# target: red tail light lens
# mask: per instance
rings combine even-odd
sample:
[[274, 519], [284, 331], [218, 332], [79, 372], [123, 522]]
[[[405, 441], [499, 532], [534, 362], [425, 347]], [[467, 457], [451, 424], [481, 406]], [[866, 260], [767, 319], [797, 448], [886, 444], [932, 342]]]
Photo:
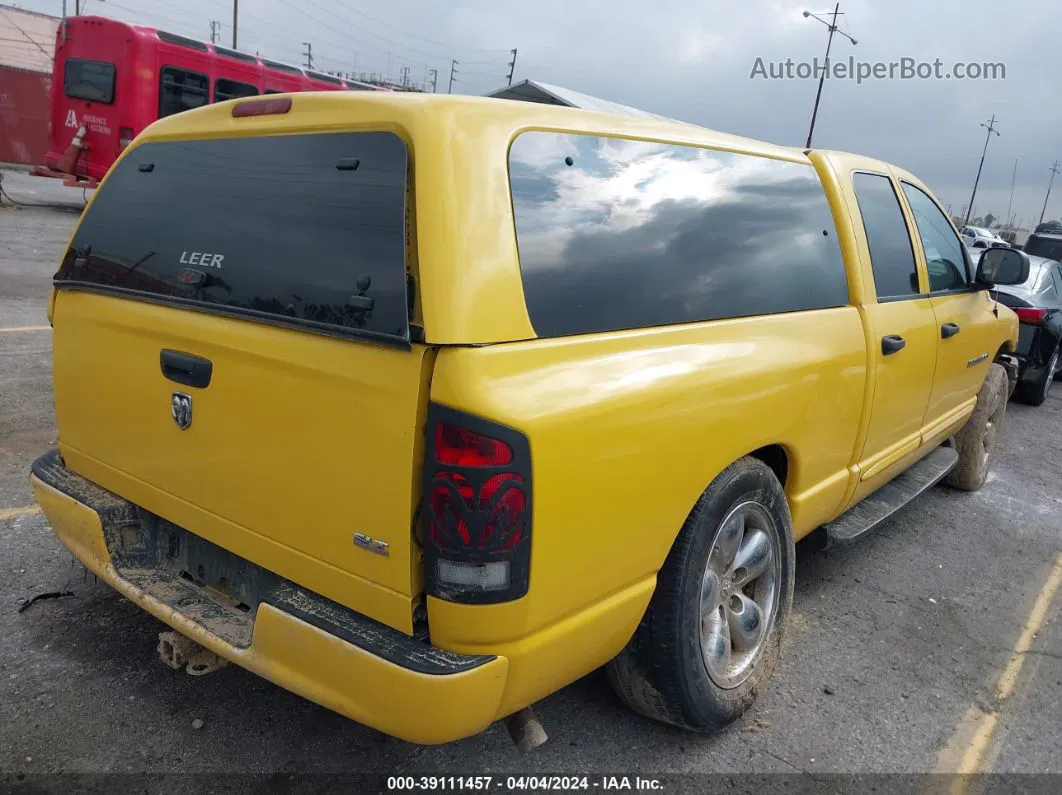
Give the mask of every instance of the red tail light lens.
[[527, 439], [516, 430], [432, 404], [429, 410], [429, 437], [422, 512], [425, 518], [425, 556], [429, 594], [452, 601], [475, 603], [499, 602], [519, 598], [527, 592], [530, 551], [531, 513], [530, 453]]
[[438, 463], [453, 466], [484, 467], [506, 465], [512, 461], [512, 450], [505, 442], [485, 436], [451, 423], [439, 421], [435, 423], [434, 458]]
[[1017, 315], [1020, 323], [1031, 325], [1040, 325], [1044, 319], [1048, 310], [1044, 308], [1017, 308], [1014, 310]]

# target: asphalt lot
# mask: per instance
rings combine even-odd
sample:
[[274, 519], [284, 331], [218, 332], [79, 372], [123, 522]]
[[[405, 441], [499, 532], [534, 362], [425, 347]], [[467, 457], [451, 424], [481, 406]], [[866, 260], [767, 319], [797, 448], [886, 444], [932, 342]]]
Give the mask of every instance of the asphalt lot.
[[[1044, 590], [1062, 574], [1062, 495], [1058, 463], [1062, 442], [1062, 386], [1037, 410], [1011, 403], [1001, 452], [989, 483], [975, 495], [936, 487], [860, 543], [842, 552], [799, 551], [794, 615], [780, 664], [769, 689], [743, 722], [715, 736], [698, 736], [648, 723], [623, 709], [598, 671], [536, 706], [551, 741], [531, 755], [519, 756], [500, 724], [479, 736], [444, 747], [420, 748], [387, 737], [298, 698], [234, 666], [203, 678], [172, 671], [159, 662], [155, 649], [161, 624], [83, 572], [53, 536], [34, 504], [26, 481], [28, 468], [55, 441], [46, 304], [49, 281], [77, 216], [81, 193], [6, 174], [7, 193], [27, 201], [63, 201], [67, 208], [0, 209], [0, 773], [26, 775], [30, 783], [45, 773], [149, 773], [229, 773], [266, 775], [274, 783], [316, 774], [523, 773], [638, 775], [714, 773], [912, 773], [955, 770], [965, 763], [1000, 772], [1062, 774], [1062, 591], [1049, 603]], [[20, 614], [23, 601], [41, 592], [72, 590], [73, 596], [36, 603]]]

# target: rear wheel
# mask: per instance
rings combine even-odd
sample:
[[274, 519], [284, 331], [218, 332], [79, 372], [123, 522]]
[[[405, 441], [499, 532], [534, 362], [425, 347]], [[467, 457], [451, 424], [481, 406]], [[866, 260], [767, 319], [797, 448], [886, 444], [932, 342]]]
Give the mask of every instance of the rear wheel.
[[660, 573], [653, 599], [631, 642], [608, 666], [608, 676], [618, 695], [629, 707], [650, 718], [699, 731], [719, 729], [737, 718], [751, 706], [775, 667], [792, 602], [794, 575], [794, 547], [789, 513], [783, 489], [770, 468], [757, 459], [743, 458], [723, 472], [705, 491], [685, 523]]
[[952, 487], [968, 491], [978, 490], [984, 483], [990, 470], [996, 446], [1004, 424], [1009, 388], [1006, 372], [1001, 365], [992, 364], [978, 394], [975, 409], [969, 420], [954, 438], [954, 446], [958, 454], [958, 462], [944, 481]]
[[1059, 362], [1060, 350], [1056, 349], [1052, 357], [1040, 375], [1035, 381], [1023, 382], [1019, 383], [1015, 391], [1015, 397], [1021, 402], [1034, 406], [1041, 406], [1046, 400], [1054, 382], [1054, 378]]

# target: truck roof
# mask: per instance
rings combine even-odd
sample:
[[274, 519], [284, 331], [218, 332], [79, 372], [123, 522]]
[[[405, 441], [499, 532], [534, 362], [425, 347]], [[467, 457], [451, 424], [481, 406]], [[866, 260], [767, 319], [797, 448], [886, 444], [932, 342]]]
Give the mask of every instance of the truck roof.
[[[406, 118], [412, 123], [451, 123], [460, 118], [465, 125], [473, 120], [510, 127], [514, 133], [529, 129], [606, 134], [737, 151], [795, 162], [809, 162], [804, 151], [680, 122], [559, 106], [481, 97], [402, 93], [301, 92], [288, 95], [270, 95], [270, 100], [289, 95], [293, 102], [291, 111], [285, 114], [232, 120], [230, 103], [217, 103], [161, 119], [146, 129], [140, 139], [211, 137], [255, 133], [274, 134], [282, 130], [321, 131], [349, 129], [375, 117], [403, 127]], [[248, 98], [234, 102], [262, 101], [263, 98]]]

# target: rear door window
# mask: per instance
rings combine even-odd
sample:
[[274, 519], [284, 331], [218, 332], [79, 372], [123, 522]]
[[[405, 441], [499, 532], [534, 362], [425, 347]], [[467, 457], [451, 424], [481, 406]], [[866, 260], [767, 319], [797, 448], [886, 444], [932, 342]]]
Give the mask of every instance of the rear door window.
[[258, 90], [256, 86], [249, 84], [223, 78], [219, 78], [215, 81], [214, 98], [214, 102], [220, 102], [232, 99], [258, 95]]
[[811, 165], [708, 149], [583, 135], [526, 132], [511, 145], [509, 164], [517, 240], [526, 305], [537, 335], [550, 337], [833, 307], [848, 304], [847, 283], [831, 213], [821, 185]]
[[878, 301], [915, 296], [919, 294], [918, 273], [911, 240], [898, 197], [889, 178], [880, 174], [858, 172], [853, 175], [852, 180], [868, 244]]
[[209, 79], [207, 75], [170, 66], [162, 67], [160, 78], [159, 118], [161, 118], [208, 104], [209, 98]]
[[388, 131], [143, 143], [113, 168], [83, 219], [56, 278], [57, 286], [106, 291], [211, 312], [250, 317], [267, 322], [306, 326], [330, 333], [408, 339], [405, 252], [407, 156], [404, 141]]
[[113, 63], [78, 59], [69, 59], [64, 66], [64, 94], [68, 97], [106, 104], [111, 104], [114, 100], [116, 69]]

